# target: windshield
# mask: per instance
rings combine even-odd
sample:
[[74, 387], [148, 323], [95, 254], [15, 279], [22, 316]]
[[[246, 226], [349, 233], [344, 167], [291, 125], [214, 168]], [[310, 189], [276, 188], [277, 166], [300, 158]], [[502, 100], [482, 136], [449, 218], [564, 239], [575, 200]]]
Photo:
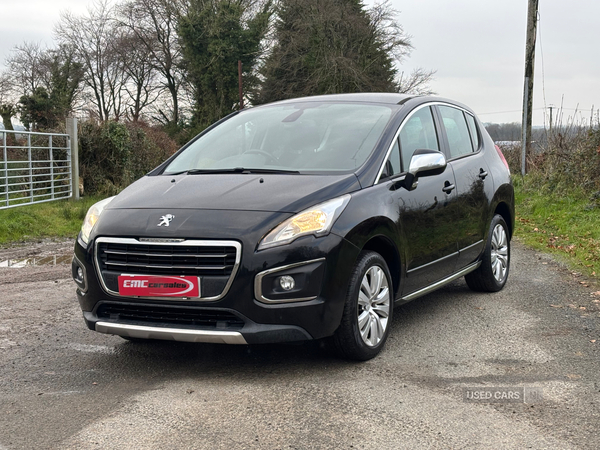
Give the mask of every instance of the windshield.
[[263, 107], [245, 111], [229, 119], [213, 129], [194, 142], [171, 162], [164, 173], [177, 173], [191, 171], [198, 173], [231, 169], [263, 169], [287, 171], [311, 172], [352, 171], [363, 164], [372, 151], [393, 112], [389, 106], [364, 104], [307, 102]]

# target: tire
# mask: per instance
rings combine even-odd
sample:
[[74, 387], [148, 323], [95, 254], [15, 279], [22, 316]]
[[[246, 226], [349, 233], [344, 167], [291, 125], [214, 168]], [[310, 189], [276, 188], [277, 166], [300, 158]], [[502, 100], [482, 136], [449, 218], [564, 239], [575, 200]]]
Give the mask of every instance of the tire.
[[510, 242], [508, 228], [503, 217], [499, 215], [495, 215], [491, 222], [485, 250], [482, 257], [480, 267], [476, 270], [466, 275], [465, 279], [469, 288], [475, 291], [486, 292], [496, 292], [501, 290], [506, 283], [508, 277], [510, 265]]
[[383, 256], [369, 250], [361, 253], [353, 269], [347, 292], [342, 320], [332, 339], [334, 349], [339, 356], [348, 359], [363, 361], [371, 359], [378, 355], [386, 342], [391, 327], [393, 312], [393, 285], [389, 270]]

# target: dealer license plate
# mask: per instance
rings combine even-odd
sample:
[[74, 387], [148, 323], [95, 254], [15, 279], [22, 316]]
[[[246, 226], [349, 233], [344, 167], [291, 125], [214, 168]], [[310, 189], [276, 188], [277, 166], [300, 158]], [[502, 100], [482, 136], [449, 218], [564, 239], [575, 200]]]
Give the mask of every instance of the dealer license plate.
[[120, 275], [118, 278], [119, 294], [123, 296], [158, 297], [191, 297], [195, 298], [200, 297], [200, 281], [199, 277], [187, 276], [158, 276], [136, 275]]

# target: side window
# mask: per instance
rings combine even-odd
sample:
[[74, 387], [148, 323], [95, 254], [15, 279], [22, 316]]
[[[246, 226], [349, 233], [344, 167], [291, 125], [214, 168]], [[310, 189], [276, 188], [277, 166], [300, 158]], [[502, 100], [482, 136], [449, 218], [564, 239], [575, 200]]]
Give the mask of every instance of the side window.
[[476, 123], [474, 117], [469, 114], [465, 114], [471, 138], [473, 145], [474, 150], [476, 151], [478, 150], [480, 145], [479, 136], [477, 129]]
[[439, 106], [439, 110], [441, 114], [448, 141], [450, 152], [450, 157], [453, 158], [473, 152], [473, 146], [471, 141], [471, 137], [463, 111], [449, 106]]
[[403, 168], [403, 171], [407, 171], [410, 163], [410, 160], [415, 150], [420, 149], [424, 149], [439, 150], [439, 146], [431, 109], [429, 106], [416, 111], [402, 126], [400, 133], [400, 144]]
[[401, 165], [400, 154], [398, 142], [399, 141], [395, 140], [392, 150], [389, 156], [381, 176], [381, 179], [389, 178], [402, 172]]

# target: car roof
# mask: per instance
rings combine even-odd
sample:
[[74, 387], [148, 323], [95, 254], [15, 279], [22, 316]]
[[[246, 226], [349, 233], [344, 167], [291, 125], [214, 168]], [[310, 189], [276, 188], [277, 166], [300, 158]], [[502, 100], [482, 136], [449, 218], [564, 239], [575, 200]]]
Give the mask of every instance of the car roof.
[[336, 94], [313, 96], [297, 98], [279, 101], [270, 104], [279, 104], [305, 102], [315, 101], [316, 102], [351, 102], [380, 103], [397, 105], [405, 102], [410, 99], [416, 97], [413, 95], [395, 93], [348, 93], [346, 94]]

